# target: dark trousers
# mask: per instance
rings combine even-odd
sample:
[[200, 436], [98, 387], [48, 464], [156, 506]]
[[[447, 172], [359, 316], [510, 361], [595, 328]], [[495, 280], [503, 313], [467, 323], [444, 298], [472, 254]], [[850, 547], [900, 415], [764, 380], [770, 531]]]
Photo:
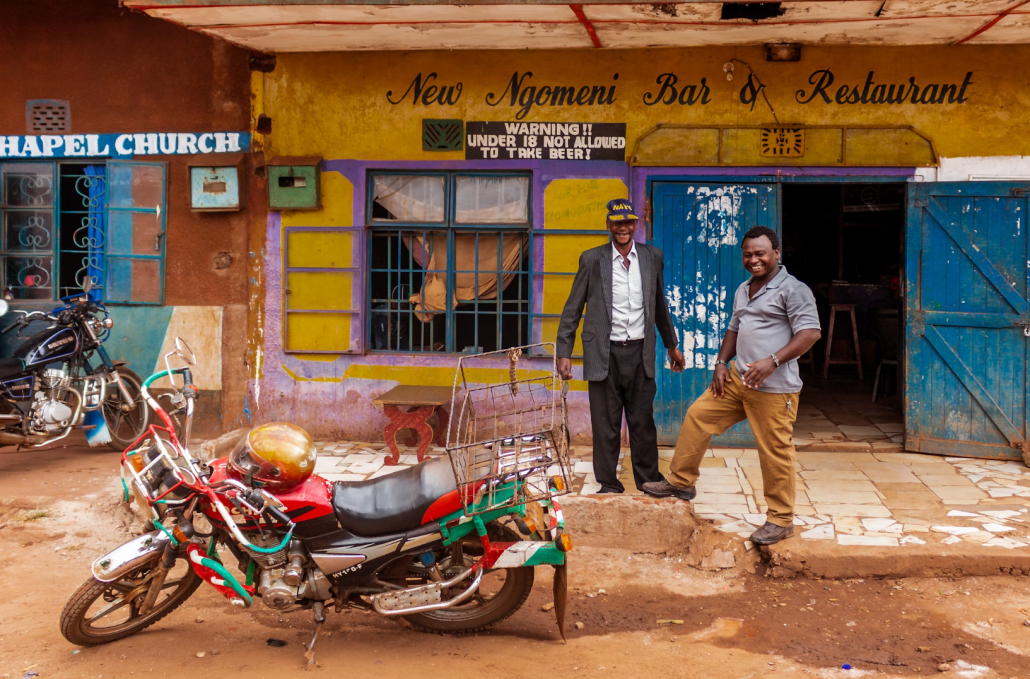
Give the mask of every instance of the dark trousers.
[[643, 483], [663, 480], [658, 465], [657, 432], [653, 415], [653, 402], [656, 395], [656, 381], [646, 376], [642, 360], [643, 341], [625, 345], [613, 343], [610, 348], [609, 370], [606, 380], [588, 382], [588, 389], [593, 439], [593, 473], [603, 490], [621, 492], [625, 489], [618, 477], [617, 468], [620, 449], [621, 427], [624, 412], [628, 426], [634, 481], [639, 490]]

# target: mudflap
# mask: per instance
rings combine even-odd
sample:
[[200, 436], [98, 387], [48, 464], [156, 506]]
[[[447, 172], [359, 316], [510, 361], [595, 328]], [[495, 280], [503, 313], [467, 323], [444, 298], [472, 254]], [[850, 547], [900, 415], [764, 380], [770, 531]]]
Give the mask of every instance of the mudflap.
[[567, 563], [563, 563], [559, 565], [554, 565], [553, 594], [554, 609], [558, 628], [563, 640], [566, 641], [565, 626], [565, 616], [566, 608], [568, 583], [567, 578]]
[[101, 409], [86, 411], [83, 423], [85, 430], [87, 442], [90, 447], [95, 447], [109, 444], [112, 440], [110, 432]]
[[551, 565], [555, 568], [553, 589], [554, 593], [554, 606], [558, 627], [563, 640], [565, 640], [564, 619], [566, 607], [567, 587], [566, 553], [559, 548], [555, 542], [522, 541], [503, 543], [490, 543], [483, 560], [486, 569], [529, 567], [541, 565]]

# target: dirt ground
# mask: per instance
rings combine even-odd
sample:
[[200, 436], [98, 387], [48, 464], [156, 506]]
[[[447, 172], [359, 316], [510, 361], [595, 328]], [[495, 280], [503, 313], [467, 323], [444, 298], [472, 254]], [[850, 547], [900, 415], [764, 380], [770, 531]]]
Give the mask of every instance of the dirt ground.
[[[552, 613], [541, 610], [551, 599], [550, 569], [539, 568], [533, 595], [519, 612], [487, 633], [449, 638], [415, 632], [398, 622], [363, 612], [330, 613], [318, 646], [318, 672], [330, 676], [400, 678], [440, 671], [450, 678], [565, 676], [613, 677], [774, 677], [809, 675], [830, 677], [939, 675], [945, 677], [1030, 677], [1030, 597], [1027, 578], [908, 579], [902, 580], [777, 580], [740, 572], [702, 572], [686, 566], [678, 557], [580, 548], [571, 553], [569, 576], [568, 643], [562, 643]], [[128, 538], [129, 517], [119, 507], [116, 453], [71, 445], [27, 453], [0, 452], [0, 677], [128, 677], [209, 675], [257, 678], [305, 676], [302, 644], [310, 637], [310, 613], [296, 613], [283, 617], [259, 604], [247, 611], [234, 610], [212, 589], [203, 585], [184, 606], [140, 635], [100, 647], [79, 649], [62, 638], [57, 619], [66, 600], [87, 577], [91, 560]], [[270, 647], [267, 639], [284, 639], [286, 647]]]

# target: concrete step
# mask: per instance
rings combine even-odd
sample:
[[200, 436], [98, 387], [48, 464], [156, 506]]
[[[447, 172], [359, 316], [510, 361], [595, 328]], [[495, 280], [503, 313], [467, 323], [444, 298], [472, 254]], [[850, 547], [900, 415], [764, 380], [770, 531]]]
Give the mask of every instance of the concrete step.
[[619, 549], [640, 553], [681, 554], [686, 563], [703, 568], [712, 563], [725, 563], [727, 553], [733, 555], [732, 567], [765, 574], [777, 578], [850, 578], [1030, 575], [1030, 547], [1013, 549], [963, 542], [948, 545], [927, 540], [925, 544], [904, 544], [888, 547], [838, 544], [837, 540], [812, 540], [798, 537], [807, 527], [795, 526], [795, 536], [770, 547], [752, 548], [737, 534], [720, 531], [714, 522], [696, 517], [689, 503], [678, 500], [621, 495], [568, 496], [560, 500], [573, 544], [596, 548]]

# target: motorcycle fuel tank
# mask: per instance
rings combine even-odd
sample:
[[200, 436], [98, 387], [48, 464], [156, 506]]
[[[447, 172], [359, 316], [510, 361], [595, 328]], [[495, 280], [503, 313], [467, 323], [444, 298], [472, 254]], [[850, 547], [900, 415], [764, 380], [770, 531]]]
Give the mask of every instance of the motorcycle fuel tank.
[[[295, 535], [302, 538], [334, 531], [338, 528], [331, 500], [332, 483], [316, 474], [312, 474], [304, 481], [289, 491], [274, 494], [285, 506], [283, 510], [296, 524]], [[230, 512], [241, 531], [257, 531], [258, 525], [255, 518], [242, 513], [235, 507], [231, 507]], [[214, 484], [227, 478], [227, 458], [222, 458], [209, 463], [212, 470], [210, 482]], [[222, 524], [221, 516], [209, 506], [204, 509], [205, 514], [212, 523]]]
[[26, 341], [16, 352], [16, 356], [25, 360], [26, 367], [38, 366], [52, 362], [73, 354], [79, 349], [80, 339], [75, 329], [69, 328], [62, 328], [55, 331], [51, 328], [35, 334]]

